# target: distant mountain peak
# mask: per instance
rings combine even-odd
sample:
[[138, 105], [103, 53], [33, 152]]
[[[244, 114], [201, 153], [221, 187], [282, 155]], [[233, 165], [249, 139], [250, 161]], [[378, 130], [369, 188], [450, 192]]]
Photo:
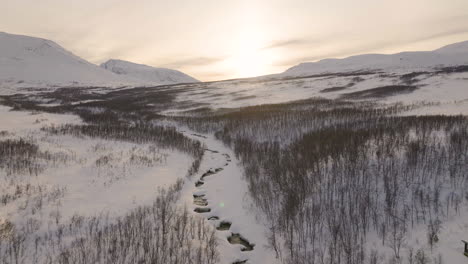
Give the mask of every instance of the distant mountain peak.
[[111, 59], [100, 65], [101, 67], [114, 73], [119, 75], [126, 76], [143, 81], [152, 83], [167, 84], [185, 83], [200, 82], [192, 77], [186, 74], [176, 70], [164, 68], [158, 68], [150, 66], [117, 59]]

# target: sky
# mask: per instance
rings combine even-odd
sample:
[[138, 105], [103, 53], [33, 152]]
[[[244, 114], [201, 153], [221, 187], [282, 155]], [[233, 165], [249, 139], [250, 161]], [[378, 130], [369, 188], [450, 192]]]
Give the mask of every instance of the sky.
[[432, 50], [451, 43], [468, 40], [468, 0], [225, 0], [0, 0], [0, 31], [51, 39], [77, 55], [93, 63], [99, 64], [109, 59], [120, 59], [160, 67], [178, 69], [200, 80], [208, 81], [278, 73], [301, 62], [309, 62], [331, 57], [338, 58], [365, 53], [393, 53], [403, 51]]

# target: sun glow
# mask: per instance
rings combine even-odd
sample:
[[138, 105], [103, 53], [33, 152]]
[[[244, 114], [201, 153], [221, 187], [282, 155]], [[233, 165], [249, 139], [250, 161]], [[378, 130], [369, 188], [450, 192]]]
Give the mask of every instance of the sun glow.
[[244, 10], [243, 19], [243, 23], [239, 27], [238, 31], [233, 33], [231, 52], [225, 61], [225, 65], [232, 73], [236, 78], [260, 76], [268, 73], [271, 71], [270, 66], [277, 57], [276, 51], [265, 48], [271, 40], [268, 39], [268, 32], [271, 28], [264, 24], [260, 19], [261, 15], [256, 9], [250, 6]]

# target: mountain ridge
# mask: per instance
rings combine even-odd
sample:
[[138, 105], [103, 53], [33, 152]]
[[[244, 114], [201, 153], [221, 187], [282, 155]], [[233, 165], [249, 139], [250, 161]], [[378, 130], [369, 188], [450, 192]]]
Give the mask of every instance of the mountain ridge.
[[411, 70], [412, 71], [445, 66], [452, 66], [468, 64], [468, 41], [464, 41], [447, 45], [432, 51], [406, 51], [393, 54], [379, 54], [375, 53], [355, 55], [340, 59], [336, 58], [329, 58], [320, 60], [316, 62], [303, 62], [288, 69], [279, 75], [286, 76], [298, 76], [312, 74], [331, 73], [347, 71], [370, 70], [405, 71]]

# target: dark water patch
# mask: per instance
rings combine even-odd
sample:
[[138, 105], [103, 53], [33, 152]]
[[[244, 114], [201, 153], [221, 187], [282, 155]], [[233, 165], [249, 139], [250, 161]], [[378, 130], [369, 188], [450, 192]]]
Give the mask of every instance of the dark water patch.
[[194, 209], [194, 212], [199, 213], [207, 213], [211, 212], [211, 208], [204, 208], [198, 207]]
[[209, 170], [202, 175], [201, 177], [202, 181], [205, 177], [216, 174], [216, 172], [210, 169], [211, 170]]
[[251, 251], [253, 250], [255, 245], [250, 243], [247, 239], [243, 238], [240, 234], [232, 233], [230, 237], [228, 237], [228, 242], [231, 244], [239, 244], [243, 246], [243, 248], [241, 248], [241, 251]]
[[202, 135], [193, 133], [192, 135], [191, 133], [191, 135], [202, 138], [207, 139], [207, 137]]
[[244, 260], [240, 261], [241, 260], [233, 262], [233, 264], [246, 264], [248, 260]]
[[219, 217], [217, 216], [212, 216], [207, 219], [209, 220], [219, 220]]
[[197, 187], [199, 187], [203, 185], [205, 183], [203, 181], [199, 180], [195, 183], [196, 188]]
[[194, 197], [194, 204], [198, 206], [207, 206], [208, 204], [208, 202], [206, 198], [202, 197]]
[[219, 231], [225, 231], [229, 230], [232, 224], [231, 222], [223, 221], [222, 221], [216, 229]]

